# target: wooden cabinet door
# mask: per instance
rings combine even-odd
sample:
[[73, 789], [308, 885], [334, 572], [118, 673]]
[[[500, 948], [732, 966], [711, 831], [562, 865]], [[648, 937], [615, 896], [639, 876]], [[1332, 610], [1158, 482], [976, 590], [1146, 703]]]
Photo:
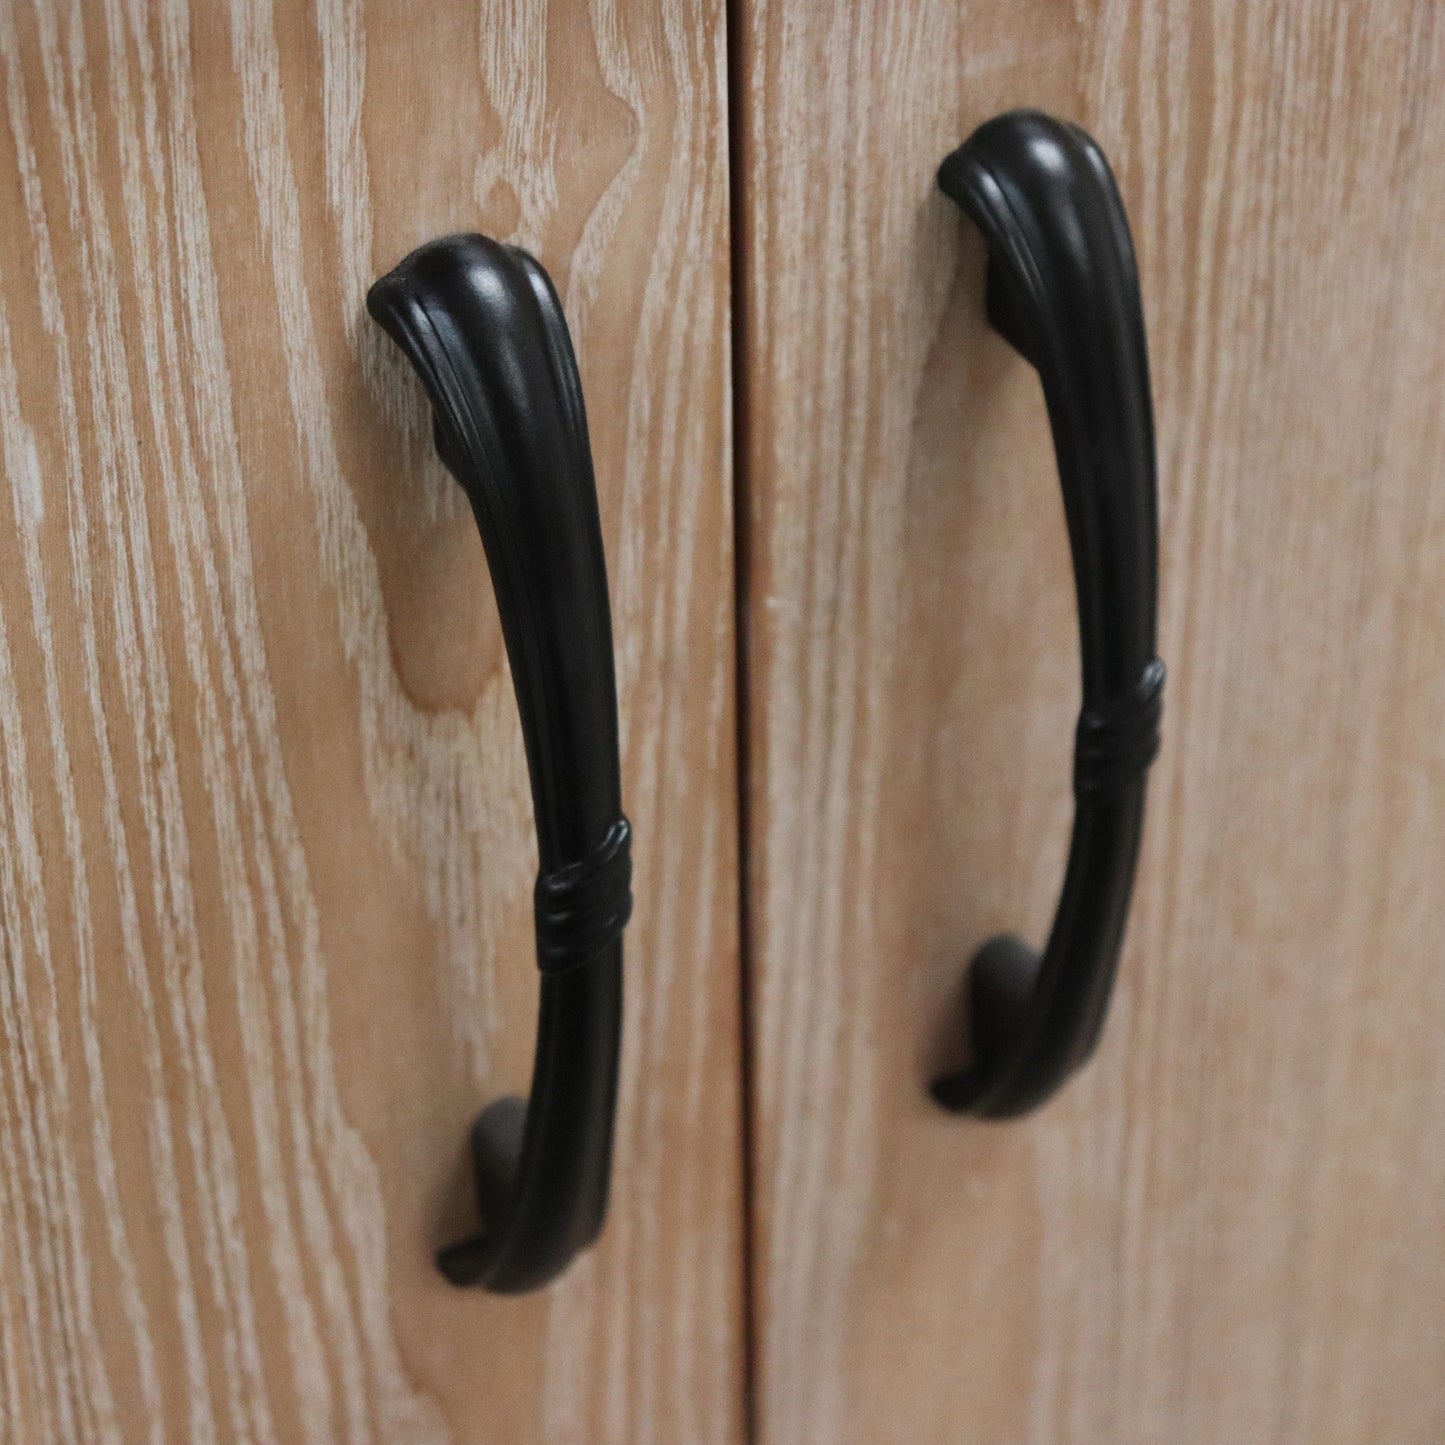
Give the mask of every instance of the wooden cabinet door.
[[[748, 873], [753, 1082], [757, 1412], [762, 1445], [958, 1442], [1430, 1445], [1445, 1439], [1445, 332], [1445, 16], [1434, 4], [918, 2], [813, 6], [742, 0], [739, 18], [745, 442], [740, 449], [748, 568]], [[1037, 376], [984, 322], [982, 241], [933, 184], [936, 164], [982, 120], [1024, 104], [1083, 123], [1113, 160], [1133, 222], [1152, 352], [1160, 468], [1162, 653], [1171, 668], [1138, 886], [1113, 1007], [1096, 1060], [1036, 1116], [995, 1125], [942, 1114], [925, 1083], [962, 1052], [961, 979], [972, 951], [999, 928], [1047, 929], [1066, 849], [1078, 641], [1059, 492]]]
[[[0, 1439], [20, 1445], [246, 1442], [733, 1442], [740, 1439], [742, 1320], [738, 1105], [733, 629], [724, 11], [720, 0], [408, 5], [379, 0], [20, 1], [0, 5], [0, 1125]], [[545, 1294], [516, 1300], [450, 1289], [432, 1266], [434, 1247], [474, 1221], [464, 1144], [472, 1116], [496, 1093], [526, 1091], [537, 1007], [529, 896], [537, 862], [518, 721], [477, 532], [459, 490], [432, 455], [429, 410], [405, 363], [363, 313], [367, 283], [426, 238], [471, 228], [529, 246], [557, 280], [576, 343], [591, 422], [611, 586], [638, 909], [627, 936], [628, 1012], [612, 1213], [603, 1242]]]

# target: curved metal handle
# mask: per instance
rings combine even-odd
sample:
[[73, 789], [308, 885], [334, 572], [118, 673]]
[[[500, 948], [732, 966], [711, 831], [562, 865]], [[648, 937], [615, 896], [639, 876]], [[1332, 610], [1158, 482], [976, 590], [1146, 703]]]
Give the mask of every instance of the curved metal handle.
[[433, 402], [436, 449], [470, 500], [488, 559], [523, 730], [537, 829], [540, 870], [535, 897], [537, 956], [541, 977], [539, 1031], [530, 1099], [500, 1098], [483, 1111], [471, 1134], [483, 1234], [443, 1250], [437, 1263], [449, 1281], [511, 1294], [549, 1282], [600, 1234], [606, 1211], [622, 1017], [622, 932], [631, 911], [630, 829], [621, 812], [618, 725], [609, 603], [600, 523], [580, 381], [561, 305], [543, 268], [527, 253], [474, 234], [436, 240], [416, 250], [368, 292], [368, 309], [407, 355]]
[[1066, 874], [1053, 926], [1042, 956], [1014, 935], [995, 936], [974, 955], [969, 984], [975, 1064], [934, 1084], [932, 1093], [945, 1108], [996, 1118], [1022, 1115], [1048, 1098], [1092, 1053], [1104, 1021], [1128, 911], [1143, 825], [1146, 769], [1158, 751], [1164, 667], [1156, 656], [1157, 542], [1155, 455], [1148, 363], [1136, 264], [1122, 199], [1101, 149], [1081, 130], [1037, 112], [1018, 111], [988, 121], [942, 163], [938, 184], [979, 225], [988, 246], [986, 305], [990, 322], [1040, 373], [1052, 430], [1074, 565], [1082, 658], [1082, 701], [1074, 757], [1075, 816]]

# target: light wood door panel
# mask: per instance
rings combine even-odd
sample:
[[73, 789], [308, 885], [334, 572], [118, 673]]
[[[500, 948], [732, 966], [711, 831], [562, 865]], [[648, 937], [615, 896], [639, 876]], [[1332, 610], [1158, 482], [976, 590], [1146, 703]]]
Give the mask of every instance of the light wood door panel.
[[[872, 3], [808, 7], [744, 0], [738, 40], [745, 360], [750, 921], [758, 1415], [762, 1445], [852, 1442], [1434, 1442], [1445, 1438], [1445, 887], [1445, 421], [1444, 16], [1431, 4]], [[932, 181], [937, 162], [990, 114], [1026, 103], [1083, 123], [1113, 160], [1134, 225], [1154, 367], [1162, 534], [1161, 652], [1172, 670], [1136, 899], [1112, 1013], [1096, 1060], [1036, 1117], [998, 1125], [945, 1116], [924, 1095], [928, 1078], [964, 1055], [961, 981], [971, 950], [1002, 926], [1041, 936], [1051, 915], [1066, 844], [1078, 648], [1065, 532], [1038, 379], [982, 319], [982, 243]]]
[[[0, 431], [0, 1438], [12, 1442], [734, 1442], [741, 1432], [741, 1299], [725, 46], [721, 3], [391, 4], [25, 0], [0, 6]], [[628, 810], [635, 826], [638, 911], [628, 932], [628, 1012], [612, 1218], [601, 1244], [543, 1296], [504, 1300], [443, 1285], [431, 1251], [472, 1221], [464, 1138], [474, 1112], [496, 1093], [526, 1091], [536, 1021], [530, 897], [536, 858], [520, 736], [481, 548], [461, 493], [433, 458], [421, 389], [362, 310], [366, 284], [425, 238], [475, 228], [531, 247], [558, 281], [577, 347], [591, 423], [612, 591]]]

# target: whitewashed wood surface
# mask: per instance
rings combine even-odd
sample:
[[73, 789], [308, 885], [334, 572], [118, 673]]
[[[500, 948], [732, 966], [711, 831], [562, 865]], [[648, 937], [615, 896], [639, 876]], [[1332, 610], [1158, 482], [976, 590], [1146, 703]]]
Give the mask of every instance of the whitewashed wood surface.
[[[1445, 11], [1432, 3], [859, 0], [848, 6], [742, 0], [739, 99], [746, 353], [750, 835], [758, 1397], [762, 1445], [1033, 1442], [1037, 1445], [1436, 1445], [1445, 1438], [1445, 305]], [[1162, 652], [1171, 670], [1136, 903], [1111, 1017], [1096, 1062], [1037, 1118], [996, 1126], [942, 1116], [924, 1096], [925, 1080], [964, 1051], [959, 992], [967, 957], [1000, 926], [1043, 936], [1062, 873], [1078, 660], [1068, 556], [1038, 379], [983, 323], [981, 243], [932, 183], [936, 163], [989, 114], [1027, 103], [1082, 122], [1118, 169], [1140, 254], [1157, 401], [1162, 523]]]
[[[19, 1445], [167, 1442], [734, 1442], [742, 1430], [732, 558], [724, 16], [714, 1], [444, 4], [18, 0], [0, 6], [0, 951], [0, 1439]], [[422, 393], [362, 310], [368, 281], [425, 238], [475, 228], [533, 247], [562, 289], [589, 404], [611, 578], [639, 909], [628, 933], [628, 1013], [613, 1213], [604, 1243], [546, 1295], [514, 1301], [449, 1290], [430, 1265], [434, 1246], [472, 1221], [464, 1142], [472, 1114], [496, 1092], [526, 1090], [536, 1015], [529, 898], [536, 857], [520, 737], [481, 549], [460, 493], [432, 457]]]

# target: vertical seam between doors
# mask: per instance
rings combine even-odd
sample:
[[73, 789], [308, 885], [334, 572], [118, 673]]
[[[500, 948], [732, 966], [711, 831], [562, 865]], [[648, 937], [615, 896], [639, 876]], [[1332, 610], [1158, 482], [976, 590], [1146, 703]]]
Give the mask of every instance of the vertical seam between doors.
[[737, 830], [739, 1065], [742, 1309], [742, 1410], [745, 1438], [752, 1445], [760, 1442], [759, 1393], [759, 1324], [757, 1254], [753, 994], [753, 943], [750, 898], [751, 821], [749, 625], [750, 581], [750, 501], [749, 362], [747, 225], [748, 139], [745, 126], [748, 61], [746, 0], [725, 0], [729, 219], [729, 295], [734, 569], [736, 826]]

